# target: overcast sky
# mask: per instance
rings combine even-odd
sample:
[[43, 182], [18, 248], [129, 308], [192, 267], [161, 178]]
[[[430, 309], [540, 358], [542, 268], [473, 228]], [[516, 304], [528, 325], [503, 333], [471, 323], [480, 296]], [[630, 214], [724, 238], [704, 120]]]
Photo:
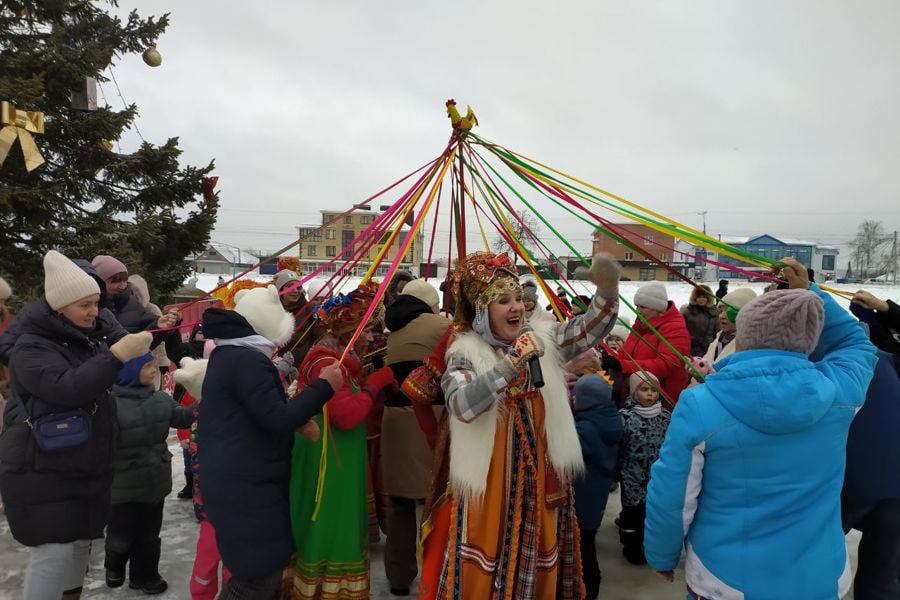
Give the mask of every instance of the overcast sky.
[[[699, 229], [704, 209], [710, 234], [745, 235], [768, 233], [835, 244], [849, 241], [862, 218], [881, 219], [889, 231], [900, 228], [900, 20], [900, 4], [893, 0], [736, 0], [629, 2], [601, 0], [535, 1], [326, 0], [297, 2], [119, 0], [122, 13], [136, 7], [144, 16], [171, 12], [171, 27], [158, 43], [164, 65], [152, 70], [135, 55], [120, 59], [114, 71], [126, 99], [140, 106], [139, 128], [146, 139], [158, 143], [178, 134], [186, 163], [203, 164], [215, 157], [222, 203], [214, 241], [271, 251], [290, 242], [299, 224], [319, 221], [319, 209], [345, 207], [364, 199], [441, 152], [451, 131], [442, 105], [448, 97], [473, 106], [480, 120], [479, 134]], [[584, 253], [590, 250], [588, 227], [548, 206], [545, 213]], [[438, 227], [437, 248], [446, 248], [448, 220]], [[103, 85], [109, 103], [122, 105], [111, 84]], [[137, 144], [134, 135], [122, 139], [122, 152]]]

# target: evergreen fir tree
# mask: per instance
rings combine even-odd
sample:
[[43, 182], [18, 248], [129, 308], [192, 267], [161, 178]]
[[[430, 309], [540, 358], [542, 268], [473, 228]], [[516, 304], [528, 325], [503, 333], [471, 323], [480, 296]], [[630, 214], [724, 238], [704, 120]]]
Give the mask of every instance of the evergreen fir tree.
[[29, 174], [25, 168], [21, 148], [17, 142], [0, 168], [0, 272], [14, 287], [20, 297], [29, 298], [41, 294], [43, 253], [55, 248], [70, 257], [91, 259], [95, 254], [111, 254], [127, 264], [131, 272], [145, 275], [153, 295], [165, 295], [178, 288], [189, 273], [185, 256], [204, 249], [215, 222], [218, 203], [217, 194], [206, 201], [200, 196], [203, 179], [213, 168], [212, 160], [206, 167], [180, 166], [177, 136], [158, 146], [145, 142], [133, 153], [112, 152], [103, 146], [118, 140], [133, 125], [139, 110], [133, 104], [122, 110], [102, 106], [92, 111], [73, 109], [70, 92], [84, 88], [85, 77], [94, 77], [103, 84], [108, 66], [127, 53], [140, 53], [157, 40], [169, 24], [168, 16], [143, 18], [134, 11], [124, 20], [108, 13], [101, 4], [87, 0], [0, 0], [0, 98], [23, 110], [44, 112], [45, 134], [33, 136], [46, 163]]

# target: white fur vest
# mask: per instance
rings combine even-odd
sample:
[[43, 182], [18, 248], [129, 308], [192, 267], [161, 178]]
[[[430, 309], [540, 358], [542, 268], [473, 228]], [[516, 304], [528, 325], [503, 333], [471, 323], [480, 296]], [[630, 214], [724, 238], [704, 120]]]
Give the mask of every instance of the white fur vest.
[[[545, 351], [540, 360], [545, 385], [539, 391], [543, 400], [545, 409], [544, 431], [549, 460], [562, 482], [569, 482], [584, 469], [582, 454], [569, 402], [563, 367], [563, 361], [554, 337], [556, 321], [531, 321], [533, 332]], [[469, 423], [462, 422], [449, 411], [450, 439], [450, 480], [455, 490], [471, 499], [479, 499], [485, 492], [501, 402], [496, 402], [489, 409]], [[470, 331], [457, 335], [447, 353], [448, 357], [459, 354], [472, 363], [476, 377], [489, 371], [501, 360], [501, 355], [476, 333]]]

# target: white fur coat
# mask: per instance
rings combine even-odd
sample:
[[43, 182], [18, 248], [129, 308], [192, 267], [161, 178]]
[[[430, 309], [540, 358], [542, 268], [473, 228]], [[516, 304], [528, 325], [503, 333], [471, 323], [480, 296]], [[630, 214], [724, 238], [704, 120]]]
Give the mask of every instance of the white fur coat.
[[[563, 361], [554, 337], [557, 321], [536, 320], [531, 322], [535, 334], [544, 350], [540, 363], [545, 384], [540, 390], [545, 409], [544, 433], [550, 462], [563, 482], [568, 482], [584, 469], [582, 454], [569, 402], [563, 367]], [[470, 423], [465, 423], [454, 417], [450, 410], [450, 479], [454, 489], [472, 499], [480, 498], [485, 490], [492, 455], [498, 416], [503, 403], [498, 401]], [[503, 357], [476, 333], [469, 331], [456, 336], [446, 355], [461, 355], [472, 363], [476, 376], [490, 371]]]

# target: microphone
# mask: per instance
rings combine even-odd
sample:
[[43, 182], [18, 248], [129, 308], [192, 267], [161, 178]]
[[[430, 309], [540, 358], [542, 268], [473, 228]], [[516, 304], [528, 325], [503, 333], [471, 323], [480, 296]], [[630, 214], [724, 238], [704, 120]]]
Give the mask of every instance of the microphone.
[[533, 385], [536, 389], [544, 387], [544, 381], [541, 367], [539, 361], [539, 357], [535, 356], [529, 359], [528, 363]]

